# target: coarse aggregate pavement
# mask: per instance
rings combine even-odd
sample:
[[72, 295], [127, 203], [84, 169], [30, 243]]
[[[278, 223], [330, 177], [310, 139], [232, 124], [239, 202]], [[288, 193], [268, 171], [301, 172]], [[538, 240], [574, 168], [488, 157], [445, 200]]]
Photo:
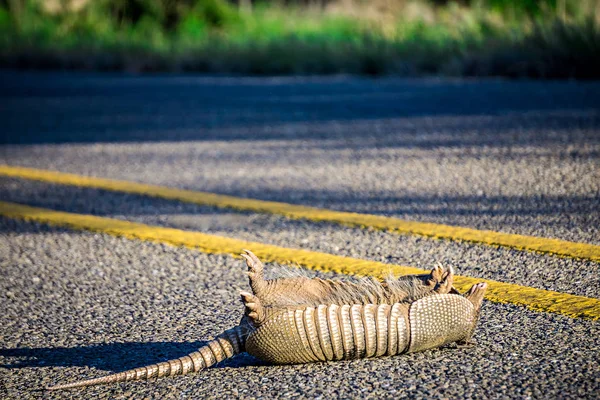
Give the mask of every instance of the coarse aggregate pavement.
[[514, 306], [485, 302], [476, 338], [477, 346], [463, 349], [447, 348], [387, 358], [292, 366], [269, 366], [248, 356], [188, 376], [88, 388], [69, 392], [41, 392], [39, 388], [54, 383], [94, 376], [181, 356], [195, 349], [202, 341], [237, 323], [243, 309], [235, 288], [246, 286], [243, 261], [226, 256], [207, 255], [191, 250], [91, 233], [82, 233], [0, 218], [2, 241], [1, 296], [5, 311], [0, 317], [3, 347], [0, 351], [2, 393], [9, 398], [62, 398], [72, 396], [91, 398], [331, 398], [416, 398], [593, 398], [600, 387], [598, 353], [600, 335], [598, 322], [530, 311]]
[[[254, 78], [0, 72], [0, 163], [359, 212], [590, 243], [600, 245], [600, 82], [565, 82], [369, 79], [349, 77], [313, 78]], [[106, 374], [181, 356], [196, 349], [203, 341], [237, 323], [242, 310], [237, 290], [248, 286], [240, 259], [96, 233], [75, 231], [0, 217], [0, 398], [532, 398], [596, 398], [600, 390], [600, 323], [485, 301], [474, 348], [457, 349], [452, 347], [389, 358], [293, 366], [270, 366], [245, 355], [192, 375], [49, 394], [39, 389], [46, 385]], [[599, 298], [599, 263], [469, 243], [437, 240], [245, 212], [234, 212], [165, 200], [0, 177], [0, 199], [70, 212], [91, 214], [385, 262], [428, 268], [437, 261], [454, 265], [461, 274]], [[288, 273], [286, 267], [267, 265], [272, 273]]]
[[471, 243], [457, 242], [341, 226], [337, 224], [299, 220], [290, 220], [282, 216], [244, 212], [234, 212], [216, 208], [108, 191], [50, 184], [41, 182], [0, 177], [0, 198], [6, 201], [62, 211], [121, 219], [156, 226], [163, 226], [288, 247], [305, 249], [363, 259], [430, 269], [437, 263], [453, 266], [457, 274], [515, 283], [520, 285], [596, 298], [600, 298], [600, 264], [593, 261], [563, 257]]

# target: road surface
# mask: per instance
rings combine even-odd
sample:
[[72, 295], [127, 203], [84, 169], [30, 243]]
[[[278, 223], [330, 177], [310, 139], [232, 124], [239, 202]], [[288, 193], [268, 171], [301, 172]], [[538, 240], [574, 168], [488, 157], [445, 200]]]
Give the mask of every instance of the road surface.
[[[348, 77], [316, 78], [256, 78], [28, 73], [0, 73], [1, 163], [364, 213], [600, 245], [600, 83], [559, 82], [368, 79]], [[241, 310], [237, 290], [247, 286], [241, 261], [228, 256], [9, 219], [0, 217], [0, 396], [11, 398], [61, 398], [65, 393], [45, 393], [39, 389], [50, 384], [106, 374], [181, 356], [193, 350], [203, 341], [237, 323]], [[295, 366], [269, 366], [246, 355], [190, 376], [94, 388], [68, 393], [82, 398], [138, 398], [594, 398], [600, 390], [600, 323], [485, 301], [474, 348], [446, 348], [390, 358]], [[596, 262], [475, 244], [288, 219], [281, 216], [228, 210], [106, 191], [0, 177], [0, 200], [46, 208], [121, 219], [427, 269], [437, 262], [453, 265], [459, 274], [600, 299], [600, 265]], [[290, 266], [267, 265], [274, 276]]]

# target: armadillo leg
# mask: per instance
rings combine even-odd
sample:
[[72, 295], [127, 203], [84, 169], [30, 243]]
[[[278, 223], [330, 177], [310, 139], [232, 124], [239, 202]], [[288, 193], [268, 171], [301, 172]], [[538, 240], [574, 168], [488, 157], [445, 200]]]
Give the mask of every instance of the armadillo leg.
[[434, 291], [439, 294], [445, 294], [451, 292], [453, 283], [454, 271], [452, 267], [448, 266], [442, 274], [440, 279]]
[[240, 294], [245, 307], [245, 314], [251, 321], [255, 326], [259, 325], [265, 320], [266, 316], [265, 308], [263, 306], [259, 298], [256, 296], [248, 292], [242, 291]]
[[485, 292], [487, 289], [487, 285], [484, 281], [483, 283], [479, 283], [472, 286], [465, 296], [468, 300], [472, 302], [476, 310], [480, 310], [481, 306], [484, 296]]
[[244, 250], [245, 253], [240, 255], [246, 260], [246, 264], [248, 268], [248, 272], [249, 282], [251, 287], [254, 294], [258, 294], [265, 288], [266, 284], [264, 277], [264, 266], [257, 256], [249, 250]]
[[439, 262], [431, 271], [429, 276], [429, 280], [433, 285], [437, 285], [442, 279], [442, 277], [445, 271], [444, 272], [444, 268]]
[[452, 267], [444, 268], [439, 262], [431, 271], [428, 278], [428, 284], [432, 286], [435, 293], [441, 294], [445, 294], [451, 292], [452, 288], [454, 273]]

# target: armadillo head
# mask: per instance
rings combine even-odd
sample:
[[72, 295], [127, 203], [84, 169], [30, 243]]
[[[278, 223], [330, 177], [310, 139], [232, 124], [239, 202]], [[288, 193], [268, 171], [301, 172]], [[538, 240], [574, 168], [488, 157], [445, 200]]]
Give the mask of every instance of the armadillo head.
[[[414, 302], [410, 305], [409, 315], [411, 339], [409, 353], [442, 346], [450, 343], [468, 341], [473, 333], [478, 320], [481, 303], [475, 304], [472, 299], [452, 294], [431, 295]], [[486, 287], [482, 283], [481, 298]]]

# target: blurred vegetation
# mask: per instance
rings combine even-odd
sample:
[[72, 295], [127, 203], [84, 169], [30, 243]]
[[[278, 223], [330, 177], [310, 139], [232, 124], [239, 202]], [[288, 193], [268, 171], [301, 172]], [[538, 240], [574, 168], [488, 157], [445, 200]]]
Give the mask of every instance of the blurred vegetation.
[[18, 68], [45, 68], [142, 71], [187, 71], [246, 74], [325, 74], [330, 73], [420, 75], [483, 76], [596, 79], [600, 77], [600, 0], [308, 0], [301, 1], [201, 0], [0, 0], [0, 66]]

